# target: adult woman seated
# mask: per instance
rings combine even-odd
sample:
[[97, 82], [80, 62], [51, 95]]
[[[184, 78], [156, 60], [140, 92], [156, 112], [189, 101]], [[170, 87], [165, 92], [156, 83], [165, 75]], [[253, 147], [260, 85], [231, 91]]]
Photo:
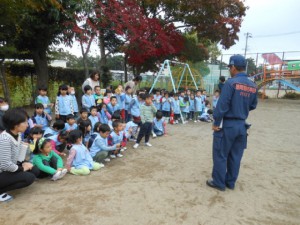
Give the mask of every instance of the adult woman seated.
[[18, 109], [9, 109], [4, 115], [2, 119], [5, 126], [6, 130], [0, 134], [0, 202], [12, 200], [12, 196], [5, 193], [5, 192], [26, 187], [32, 184], [36, 178], [39, 172], [31, 163], [27, 162], [17, 162], [19, 154], [21, 147], [21, 135], [26, 129], [28, 125], [27, 118], [23, 111]]
[[95, 86], [100, 86], [100, 73], [97, 71], [95, 71], [91, 73], [90, 77], [86, 79], [82, 85], [82, 90], [84, 93], [84, 87], [88, 85], [92, 87], [92, 92], [94, 95], [94, 90]]

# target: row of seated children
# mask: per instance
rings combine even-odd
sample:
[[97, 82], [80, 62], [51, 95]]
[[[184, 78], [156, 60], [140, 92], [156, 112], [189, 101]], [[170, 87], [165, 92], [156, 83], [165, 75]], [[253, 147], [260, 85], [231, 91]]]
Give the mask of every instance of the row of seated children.
[[[80, 118], [78, 119], [79, 123], [75, 126], [75, 117], [71, 114], [66, 116], [66, 124], [61, 120], [55, 121], [52, 127], [48, 127], [43, 131], [41, 126], [36, 126], [31, 129], [27, 139], [32, 153], [29, 158], [40, 171], [40, 178], [51, 175], [53, 180], [61, 179], [68, 171], [72, 174], [79, 175], [85, 175], [89, 174], [91, 170], [98, 170], [104, 166], [104, 162], [110, 161], [110, 158], [122, 157], [122, 152], [126, 150], [126, 144], [129, 137], [133, 135], [133, 130], [139, 125], [131, 121], [126, 124], [122, 123], [116, 112], [113, 116], [118, 119], [113, 119], [111, 124], [112, 128], [107, 124], [97, 121], [92, 130], [92, 124], [87, 116], [87, 109], [82, 109]], [[141, 117], [140, 130], [138, 134], [134, 148], [137, 148], [142, 138], [145, 137], [145, 146], [152, 146], [149, 142], [150, 134], [154, 131], [158, 137], [164, 134], [165, 125], [163, 122], [161, 112], [156, 112], [156, 109], [152, 103], [152, 97], [144, 94], [143, 99], [145, 103], [141, 107]], [[61, 157], [65, 155], [64, 151], [67, 144], [69, 151], [67, 162], [65, 168]], [[92, 115], [94, 108], [92, 108], [90, 117]], [[154, 129], [151, 128], [154, 124]]]

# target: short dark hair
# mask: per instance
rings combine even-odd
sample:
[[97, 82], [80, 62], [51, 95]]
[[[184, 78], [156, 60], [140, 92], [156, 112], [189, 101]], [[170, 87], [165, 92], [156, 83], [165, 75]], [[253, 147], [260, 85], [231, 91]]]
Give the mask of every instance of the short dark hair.
[[90, 85], [86, 85], [84, 88], [84, 90], [85, 94], [88, 90], [92, 90], [92, 87]]
[[100, 79], [100, 72], [98, 71], [93, 71], [90, 76], [90, 78], [94, 80], [96, 74], [98, 74], [99, 75], [99, 79]]
[[225, 77], [224, 76], [220, 76], [219, 79], [222, 83], [223, 82], [225, 81]]
[[41, 145], [40, 143], [39, 143], [42, 138], [41, 138], [36, 141], [34, 151], [33, 149], [33, 154], [38, 154], [40, 153], [40, 149], [43, 149], [46, 144], [52, 141], [49, 139], [44, 139], [44, 140]]
[[134, 77], [133, 81], [137, 81], [138, 82], [142, 81], [142, 76], [138, 75]]
[[156, 113], [156, 117], [157, 119], [161, 119], [163, 116], [163, 115], [161, 111], [157, 111]]
[[40, 108], [44, 109], [44, 108], [43, 104], [39, 103], [38, 102], [35, 106], [35, 109], [40, 109]]
[[68, 114], [66, 117], [66, 119], [67, 121], [71, 119], [75, 119], [75, 116], [72, 114]]
[[121, 118], [120, 111], [118, 110], [114, 112], [111, 119], [120, 120]]
[[117, 99], [116, 96], [111, 96], [110, 99], [111, 102], [112, 100], [113, 99]]
[[94, 91], [96, 91], [97, 88], [101, 88], [100, 89], [102, 88], [98, 85], [94, 87]]
[[38, 88], [39, 91], [44, 90], [42, 91], [47, 91], [47, 87], [45, 86], [41, 86]]
[[113, 128], [117, 128], [121, 123], [121, 122], [122, 121], [116, 120], [112, 122], [112, 126]]
[[16, 126], [22, 123], [27, 121], [27, 116], [24, 112], [24, 111], [19, 109], [13, 108], [8, 110], [7, 110], [3, 116], [2, 120], [5, 126], [8, 130], [13, 130], [15, 127]]
[[144, 100], [150, 98], [152, 98], [150, 94], [144, 94]]
[[209, 100], [205, 100], [205, 106], [206, 106], [211, 103], [210, 102]]
[[7, 100], [5, 98], [1, 97], [0, 98], [0, 103], [7, 102]]
[[145, 100], [145, 94], [144, 93], [141, 93], [138, 95], [139, 97], [140, 98], [143, 100]]
[[33, 136], [31, 135], [39, 134], [43, 134], [43, 130], [39, 127], [34, 127], [30, 129], [29, 134], [29, 135]]
[[74, 130], [70, 131], [70, 132], [68, 136], [68, 142], [72, 143], [72, 144], [76, 143], [77, 140], [82, 137], [82, 132], [79, 130]]
[[96, 122], [93, 129], [93, 132], [99, 132], [99, 127], [102, 125], [101, 122]]
[[129, 91], [127, 90], [129, 89], [133, 89], [129, 86], [126, 86], [125, 88], [125, 92]]
[[109, 131], [110, 131], [110, 127], [106, 124], [101, 124], [101, 126], [99, 128], [99, 132], [105, 133]]
[[215, 90], [215, 93], [220, 93], [220, 90], [216, 89], [218, 90]]
[[80, 111], [80, 114], [85, 113], [83, 112], [88, 113], [89, 113], [87, 109], [86, 108], [82, 108]]
[[65, 124], [63, 120], [56, 120], [53, 125], [52, 127], [57, 130], [61, 130], [65, 128]]
[[93, 109], [97, 109], [95, 110], [98, 111], [98, 108], [95, 106], [91, 106], [90, 111], [90, 113]]

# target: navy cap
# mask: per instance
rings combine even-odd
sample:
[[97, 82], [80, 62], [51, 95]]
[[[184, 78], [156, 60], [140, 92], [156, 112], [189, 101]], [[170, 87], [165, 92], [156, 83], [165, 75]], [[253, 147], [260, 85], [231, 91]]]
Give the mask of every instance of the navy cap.
[[234, 55], [230, 57], [229, 64], [228, 66], [232, 66], [233, 64], [233, 66], [246, 67], [246, 59], [241, 55]]

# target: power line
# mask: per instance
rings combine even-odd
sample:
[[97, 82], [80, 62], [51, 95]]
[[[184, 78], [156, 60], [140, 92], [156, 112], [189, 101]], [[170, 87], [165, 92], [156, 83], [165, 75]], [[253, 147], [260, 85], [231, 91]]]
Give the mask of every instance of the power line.
[[253, 36], [253, 38], [262, 38], [271, 37], [284, 36], [289, 35], [296, 34], [300, 33], [300, 31], [296, 31], [292, 32], [282, 33], [277, 34], [265, 35], [261, 35]]

